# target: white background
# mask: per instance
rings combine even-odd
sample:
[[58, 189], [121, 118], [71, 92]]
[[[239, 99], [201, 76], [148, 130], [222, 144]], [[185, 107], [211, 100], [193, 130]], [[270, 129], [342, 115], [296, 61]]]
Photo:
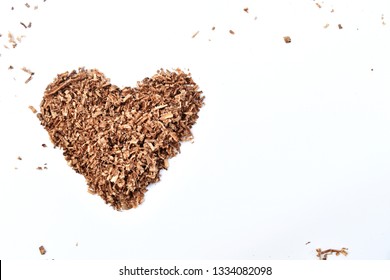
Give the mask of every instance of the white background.
[[[390, 55], [390, 1], [321, 1], [321, 9], [312, 1], [173, 1], [57, 1], [31, 1], [29, 10], [21, 1], [0, 1], [0, 103], [1, 134], [0, 143], [0, 258], [63, 259], [315, 259], [316, 249], [349, 247], [350, 255], [336, 259], [390, 259]], [[135, 86], [137, 81], [152, 75], [160, 68], [189, 70], [207, 98], [194, 129], [195, 142], [183, 144], [181, 154], [170, 161], [170, 167], [158, 184], [151, 186], [142, 205], [129, 211], [116, 212], [98, 197], [88, 194], [84, 178], [68, 167], [59, 149], [53, 149], [47, 134], [28, 106], [39, 107], [45, 88], [58, 74], [82, 66], [99, 69], [118, 86]], [[15, 49], [6, 49], [8, 30], [15, 35], [27, 35]], [[35, 72], [33, 80], [25, 85], [28, 75], [19, 69], [25, 66]], [[32, 29], [25, 29], [19, 21], [32, 22]], [[38, 248], [42, 244], [48, 253], [41, 257]], [[291, 36], [292, 44], [286, 44], [282, 36]], [[46, 162], [49, 170], [35, 170]]]

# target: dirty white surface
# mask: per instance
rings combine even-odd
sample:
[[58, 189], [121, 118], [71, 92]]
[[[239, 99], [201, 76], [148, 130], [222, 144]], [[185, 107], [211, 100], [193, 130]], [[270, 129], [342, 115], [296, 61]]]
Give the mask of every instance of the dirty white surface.
[[[47, 259], [315, 259], [315, 248], [349, 248], [350, 255], [336, 259], [390, 259], [390, 1], [320, 1], [321, 9], [312, 1], [118, 1], [48, 1], [31, 2], [29, 9], [20, 1], [0, 1], [0, 111], [1, 127], [0, 150], [0, 258]], [[57, 74], [81, 66], [98, 69], [119, 86], [134, 86], [137, 81], [152, 75], [160, 68], [188, 68], [206, 96], [206, 104], [194, 129], [195, 142], [183, 144], [181, 154], [171, 160], [169, 171], [163, 172], [161, 182], [151, 187], [143, 204], [136, 209], [117, 213], [98, 197], [89, 194], [83, 177], [68, 167], [59, 149], [53, 149], [47, 134], [28, 106], [33, 105], [38, 109], [44, 90]], [[15, 35], [27, 35], [15, 49], [6, 49], [8, 30]], [[24, 66], [36, 72], [31, 82], [25, 85], [28, 75], [19, 69]], [[39, 255], [40, 244], [47, 248], [46, 256]], [[29, 30], [21, 26], [20, 21], [33, 23]], [[291, 44], [284, 43], [283, 36], [291, 36]], [[46, 163], [49, 170], [35, 170]]]

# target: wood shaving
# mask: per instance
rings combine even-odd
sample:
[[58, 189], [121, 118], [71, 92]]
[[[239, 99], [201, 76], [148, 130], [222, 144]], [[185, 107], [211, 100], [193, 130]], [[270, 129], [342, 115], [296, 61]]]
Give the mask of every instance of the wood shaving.
[[8, 34], [8, 42], [11, 43], [11, 44], [14, 49], [17, 45], [17, 44], [13, 35], [10, 31]]
[[40, 145], [45, 148], [48, 146], [45, 144]]
[[11, 70], [15, 68], [11, 65], [7, 68], [10, 70]]
[[329, 24], [328, 23], [324, 25], [324, 27], [325, 29], [329, 27]]
[[233, 35], [236, 33], [232, 30], [229, 30], [229, 33]]
[[37, 111], [34, 107], [30, 105], [30, 106], [27, 107], [34, 113], [34, 114], [38, 112]]
[[43, 168], [39, 166], [35, 169], [39, 170], [43, 170]]
[[318, 8], [322, 8], [322, 7], [318, 2], [316, 3], [315, 3]]
[[32, 79], [33, 78], [33, 74], [31, 75], [25, 80], [25, 84], [29, 83]]
[[327, 256], [335, 254], [337, 256], [339, 256], [341, 254], [345, 256], [349, 255], [348, 254], [348, 248], [343, 248], [340, 250], [333, 249], [329, 249], [322, 251], [321, 248], [318, 248], [317, 250], [316, 248], [317, 256], [320, 260], [327, 260]]
[[33, 74], [35, 73], [25, 67], [21, 68], [21, 70], [31, 75], [35, 75]]
[[17, 158], [18, 160], [22, 160], [22, 159], [19, 155]]
[[287, 36], [283, 37], [283, 38], [286, 44], [287, 43], [291, 43], [291, 38], [288, 36]]
[[29, 3], [25, 3], [25, 5], [27, 8], [31, 8], [30, 7]]
[[215, 30], [215, 26], [213, 26], [211, 30], [214, 31]]
[[61, 73], [46, 89], [40, 108], [41, 113], [37, 115], [54, 145], [62, 148], [66, 160], [73, 169], [84, 176], [88, 185], [88, 191], [92, 194], [97, 194], [108, 204], [117, 210], [124, 210], [136, 207], [142, 202], [148, 185], [160, 181], [160, 169], [168, 169], [168, 160], [180, 152], [181, 142], [193, 139], [191, 129], [198, 118], [198, 113], [203, 104], [204, 97], [190, 75], [178, 69], [174, 71], [160, 70], [153, 77], [144, 79], [134, 88], [126, 87], [121, 89], [114, 85], [98, 70], [86, 70], [82, 68], [77, 71]]
[[340, 29], [344, 29], [343, 28], [341, 24], [338, 24], [338, 28]]
[[248, 9], [247, 7], [243, 9], [244, 12], [249, 13], [249, 7]]
[[195, 32], [192, 36], [192, 38], [195, 38], [199, 33], [199, 31]]
[[25, 28], [27, 28], [27, 25], [26, 25], [22, 22], [19, 23]]
[[40, 246], [39, 249], [41, 255], [45, 255], [46, 254], [46, 250], [44, 246]]

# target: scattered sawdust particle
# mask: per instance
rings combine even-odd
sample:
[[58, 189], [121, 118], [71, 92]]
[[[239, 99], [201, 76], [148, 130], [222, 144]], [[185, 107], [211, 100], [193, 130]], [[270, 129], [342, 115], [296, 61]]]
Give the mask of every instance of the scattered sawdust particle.
[[328, 23], [324, 25], [324, 27], [325, 29], [329, 27], [329, 23]]
[[11, 10], [14, 10], [14, 7], [11, 7]]
[[318, 8], [322, 8], [322, 7], [317, 1], [316, 5]]
[[43, 143], [42, 146], [42, 147], [46, 148], [47, 146], [47, 145]]
[[30, 75], [25, 81], [25, 84], [29, 83], [32, 79], [33, 75], [34, 74]]
[[341, 24], [338, 24], [338, 28], [340, 29], [344, 29], [343, 28]]
[[32, 26], [32, 22], [29, 22], [28, 26], [26, 27], [31, 28]]
[[37, 110], [31, 105], [27, 107], [35, 114], [36, 112], [37, 114]]
[[21, 70], [31, 75], [34, 75], [34, 71], [33, 73], [32, 71], [25, 67], [24, 67], [22, 68], [21, 69]]
[[38, 6], [34, 6], [34, 10], [37, 10], [38, 8]]
[[256, 16], [255, 15], [254, 20], [257, 20], [258, 17]]
[[35, 169], [39, 170], [43, 170], [44, 169], [40, 166], [39, 166]]
[[31, 8], [30, 7], [29, 3], [25, 3], [25, 5], [27, 8]]
[[22, 159], [19, 155], [17, 158], [18, 160], [22, 160]]
[[27, 26], [22, 22], [19, 23], [25, 28], [27, 28]]
[[11, 44], [14, 49], [17, 45], [17, 44], [13, 35], [10, 31], [8, 34], [8, 42], [11, 43]]
[[14, 68], [11, 64], [8, 68], [8, 70], [10, 70], [14, 69]]
[[308, 245], [312, 242], [310, 241], [309, 241], [304, 244], [307, 245]]
[[78, 242], [76, 242], [76, 247], [78, 247]]
[[45, 165], [43, 169], [46, 170], [48, 169]]
[[249, 8], [247, 7], [243, 9], [244, 12], [249, 13]]
[[215, 30], [215, 26], [213, 26], [211, 30], [214, 31]]
[[329, 12], [334, 13], [335, 10], [332, 8], [333, 9]]
[[232, 30], [229, 30], [229, 33], [233, 35], [236, 33]]
[[327, 260], [327, 256], [335, 254], [337, 256], [339, 256], [341, 254], [345, 256], [349, 255], [348, 254], [348, 248], [342, 248], [339, 250], [333, 249], [329, 249], [322, 251], [321, 248], [316, 248], [317, 256], [319, 259], [320, 260]]
[[195, 32], [192, 36], [192, 38], [195, 38], [199, 33], [199, 31]]
[[287, 43], [291, 43], [291, 39], [290, 36], [284, 36], [283, 38], [286, 44]]
[[46, 254], [46, 250], [44, 246], [40, 246], [39, 249], [41, 255], [45, 255]]

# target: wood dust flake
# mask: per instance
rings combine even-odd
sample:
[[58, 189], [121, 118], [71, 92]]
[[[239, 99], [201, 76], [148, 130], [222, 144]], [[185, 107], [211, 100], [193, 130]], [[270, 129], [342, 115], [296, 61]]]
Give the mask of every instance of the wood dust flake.
[[333, 249], [329, 249], [322, 251], [321, 248], [318, 248], [317, 250], [316, 248], [317, 256], [319, 259], [320, 260], [327, 260], [328, 256], [331, 255], [336, 254], [334, 255], [338, 256], [341, 254], [345, 256], [349, 255], [348, 254], [348, 248], [343, 248], [339, 250]]
[[41, 255], [45, 255], [47, 251], [46, 250], [44, 246], [40, 246], [39, 249]]
[[195, 32], [192, 36], [192, 38], [195, 38], [199, 33], [199, 31]]
[[30, 106], [27, 107], [34, 113], [34, 114], [38, 112], [37, 111], [34, 107], [30, 105]]

